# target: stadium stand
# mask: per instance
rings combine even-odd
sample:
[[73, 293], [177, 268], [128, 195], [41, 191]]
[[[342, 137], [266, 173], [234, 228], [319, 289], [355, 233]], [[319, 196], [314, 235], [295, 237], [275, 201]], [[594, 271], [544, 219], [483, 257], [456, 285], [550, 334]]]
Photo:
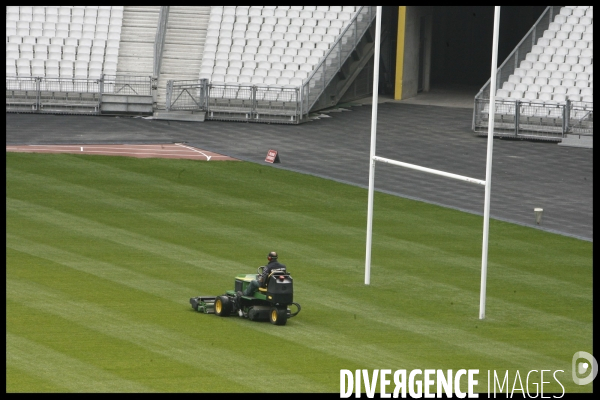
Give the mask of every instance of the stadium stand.
[[[73, 63], [62, 63], [60, 76], [71, 77], [77, 72], [77, 78], [88, 78], [89, 72], [87, 65], [82, 62], [89, 60], [91, 41], [103, 39], [109, 31], [114, 32], [120, 31], [120, 19], [109, 19], [114, 8], [110, 6], [70, 6], [50, 7], [12, 6], [7, 8], [7, 44], [12, 44], [7, 49], [7, 59], [15, 59], [18, 64], [22, 60], [48, 60], [51, 67], [47, 70], [45, 63], [37, 63], [29, 70], [23, 62], [16, 71], [7, 69], [7, 76], [31, 76], [46, 77], [48, 72], [51, 77], [55, 76], [55, 70], [52, 66], [54, 61], [80, 61], [76, 72]], [[104, 56], [107, 43], [98, 41], [94, 53]], [[119, 13], [122, 8], [114, 7], [115, 14]], [[99, 10], [102, 17], [97, 18]], [[107, 73], [114, 70], [101, 71]], [[118, 36], [116, 42], [118, 47]]]
[[[8, 6], [6, 19], [7, 23], [7, 46], [7, 59], [15, 59], [18, 64], [21, 60], [41, 60], [56, 61], [89, 61], [89, 43], [94, 40], [98, 40], [95, 54], [105, 55], [106, 41], [109, 32], [115, 33], [114, 38], [118, 48], [121, 20], [117, 18], [110, 18], [112, 14], [121, 16], [123, 7], [101, 6], [61, 6], [53, 7], [35, 6]], [[36, 63], [34, 70], [21, 62], [21, 68], [7, 70], [7, 76], [28, 77], [32, 76], [46, 77], [47, 70], [45, 63]], [[75, 75], [74, 64], [64, 63], [61, 69], [61, 76], [71, 77]], [[88, 78], [90, 69], [82, 63], [78, 63], [77, 77]], [[109, 68], [103, 73], [116, 72]], [[50, 67], [50, 74], [54, 75], [54, 69]], [[68, 65], [72, 66], [69, 72]]]
[[[320, 10], [310, 6], [271, 6], [267, 7], [251, 6], [234, 7], [228, 6], [212, 6], [209, 12], [204, 42], [196, 77], [201, 82], [192, 87], [189, 79], [172, 79], [166, 93], [166, 108], [168, 112], [206, 109], [208, 118], [217, 119], [250, 120], [266, 122], [298, 123], [302, 116], [307, 116], [310, 108], [319, 102], [320, 107], [328, 106], [334, 95], [320, 96], [330, 85], [339, 84], [339, 80], [355, 78], [356, 74], [334, 79], [336, 74], [367, 30], [371, 28], [374, 17], [374, 7], [337, 7], [321, 6]], [[360, 57], [363, 63], [372, 55], [367, 48]], [[354, 62], [351, 74], [363, 67]], [[195, 63], [190, 63], [190, 71], [197, 69]], [[157, 96], [161, 97], [160, 77]]]
[[[322, 57], [324, 52], [313, 52], [317, 49], [327, 51], [335, 40], [336, 35], [326, 35], [327, 30], [333, 23], [338, 30], [346, 26], [350, 21], [355, 12], [355, 7], [347, 6], [343, 12], [340, 6], [323, 6], [318, 10], [311, 6], [291, 8], [285, 7], [264, 8], [259, 6], [241, 7], [216, 6], [211, 8], [210, 21], [207, 32], [207, 38], [213, 38], [202, 59], [201, 79], [207, 79], [213, 82], [233, 83], [238, 82], [237, 74], [224, 74], [213, 65], [212, 60], [225, 60], [230, 65], [237, 60], [264, 62], [260, 56], [264, 54], [268, 59], [279, 60], [268, 66], [249, 64], [254, 66], [254, 72], [250, 69], [245, 71], [245, 75], [255, 75], [262, 76], [264, 70], [269, 70], [270, 76], [305, 79]], [[293, 61], [295, 56], [303, 57], [304, 69], [300, 70], [299, 63]], [[238, 39], [239, 47], [229, 47], [233, 39]], [[294, 80], [295, 86], [301, 85], [299, 80]], [[317, 26], [322, 28], [318, 33], [314, 33]], [[283, 61], [281, 55], [291, 56]], [[223, 51], [212, 54], [221, 47]], [[317, 56], [309, 59], [312, 54]], [[322, 40], [325, 34], [327, 40]]]
[[[146, 78], [120, 76], [117, 73], [120, 54], [121, 36], [125, 6], [7, 6], [7, 40], [6, 99], [7, 111], [26, 112], [75, 113], [95, 114], [111, 112], [111, 102], [126, 113], [136, 113], [137, 104], [129, 105], [131, 99], [135, 103], [149, 103], [144, 112], [152, 112], [151, 71]], [[127, 55], [137, 55], [127, 47]], [[156, 20], [151, 31], [156, 34]], [[120, 97], [108, 95], [117, 93]]]
[[[266, 122], [298, 123], [309, 111], [330, 107], [340, 98], [372, 55], [373, 41], [362, 40], [363, 35], [373, 37], [374, 7], [336, 6], [210, 6], [185, 7], [144, 6], [6, 6], [6, 46], [7, 110], [41, 112], [40, 88], [54, 88], [49, 101], [57, 103], [59, 99], [83, 99], [82, 93], [123, 94], [150, 97], [151, 112], [158, 110], [194, 112], [206, 110], [207, 118], [248, 120]], [[504, 128], [508, 136], [517, 134], [559, 141], [569, 131], [588, 132], [592, 123], [593, 97], [593, 7], [568, 6], [564, 7], [551, 6], [500, 68], [496, 90], [499, 107], [495, 108], [499, 135]], [[489, 117], [489, 87], [484, 87], [476, 99], [473, 126], [476, 132], [483, 130]], [[100, 97], [104, 103], [112, 96], [98, 96], [93, 112], [100, 113]], [[59, 94], [60, 90], [69, 90], [70, 95]], [[61, 110], [45, 107], [48, 112]]]
[[[495, 136], [524, 137], [565, 142], [565, 134], [572, 133], [591, 136], [593, 131], [593, 104], [591, 96], [593, 92], [593, 42], [592, 38], [593, 26], [593, 6], [567, 6], [565, 7], [549, 7], [546, 12], [499, 69], [496, 98]], [[489, 102], [482, 101], [490, 90], [488, 82], [477, 95], [474, 113], [474, 130], [484, 134], [487, 130]], [[540, 37], [534, 36], [537, 31]], [[511, 65], [516, 66], [511, 71]]]

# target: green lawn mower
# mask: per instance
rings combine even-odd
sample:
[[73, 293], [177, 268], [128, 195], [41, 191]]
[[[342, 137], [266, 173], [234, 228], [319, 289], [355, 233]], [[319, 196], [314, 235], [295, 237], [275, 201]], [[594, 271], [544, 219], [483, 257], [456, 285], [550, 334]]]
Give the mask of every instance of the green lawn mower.
[[[235, 276], [235, 290], [228, 290], [224, 295], [213, 297], [205, 297], [201, 296], [190, 298], [190, 303], [193, 309], [206, 314], [215, 314], [221, 317], [227, 317], [235, 314], [253, 321], [264, 321], [268, 320], [275, 325], [285, 325], [288, 319], [297, 315], [302, 310], [298, 303], [293, 302], [293, 278], [285, 269], [273, 270], [267, 278], [266, 288], [260, 288], [251, 296], [242, 296], [237, 298], [236, 293], [244, 291], [253, 279], [257, 279], [262, 273], [263, 267], [259, 267], [258, 274], [243, 274]], [[290, 307], [294, 309], [293, 313]]]

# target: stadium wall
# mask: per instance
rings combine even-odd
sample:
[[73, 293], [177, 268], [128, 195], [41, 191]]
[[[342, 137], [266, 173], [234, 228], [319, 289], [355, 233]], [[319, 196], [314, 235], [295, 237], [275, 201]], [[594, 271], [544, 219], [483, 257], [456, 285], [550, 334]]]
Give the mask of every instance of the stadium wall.
[[[399, 13], [402, 14], [402, 8], [406, 8], [405, 15], [405, 20], [404, 24], [398, 23], [398, 42], [402, 46], [398, 46], [397, 54], [399, 58], [397, 64], [397, 81], [401, 81], [400, 89], [395, 92], [395, 99], [401, 99], [415, 97], [419, 91], [429, 91], [431, 58], [431, 29], [432, 7], [409, 6], [400, 8]], [[403, 18], [399, 17], [399, 21]]]

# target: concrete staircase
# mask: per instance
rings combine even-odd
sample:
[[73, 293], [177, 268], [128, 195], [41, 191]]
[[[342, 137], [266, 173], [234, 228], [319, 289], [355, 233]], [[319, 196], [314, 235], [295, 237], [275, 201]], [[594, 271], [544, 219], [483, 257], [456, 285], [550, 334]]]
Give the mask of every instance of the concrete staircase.
[[366, 65], [373, 59], [375, 43], [375, 20], [373, 19], [369, 24], [361, 38], [339, 70], [332, 64], [326, 63], [326, 69], [333, 71], [337, 71], [316, 101], [309, 105], [311, 112], [332, 107], [338, 104], [348, 90], [354, 83]]
[[119, 74], [141, 76], [152, 76], [153, 72], [153, 62], [154, 44], [157, 28], [160, 6], [125, 6], [123, 12], [123, 16], [117, 72]]
[[166, 85], [168, 80], [195, 80], [199, 79], [200, 68], [210, 13], [210, 6], [171, 6], [168, 19], [166, 34], [157, 92], [156, 105], [158, 109], [164, 110], [166, 103]]
[[[117, 74], [147, 77], [151, 77], [153, 73], [154, 44], [157, 28], [160, 6], [125, 6], [123, 10], [123, 16], [117, 67]], [[153, 109], [153, 95], [141, 95], [106, 94], [102, 96], [101, 113], [111, 115], [130, 115], [134, 114], [143, 115], [152, 115]]]

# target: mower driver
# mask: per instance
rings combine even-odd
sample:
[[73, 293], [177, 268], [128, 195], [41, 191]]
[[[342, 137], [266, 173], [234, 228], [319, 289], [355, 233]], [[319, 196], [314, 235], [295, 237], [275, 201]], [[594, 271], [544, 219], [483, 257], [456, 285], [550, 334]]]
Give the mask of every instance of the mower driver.
[[[266, 266], [264, 266], [262, 274], [258, 278], [257, 280], [252, 280], [246, 289], [244, 290], [243, 295], [246, 296], [251, 296], [257, 291], [259, 287], [266, 287], [268, 277], [273, 270], [277, 269], [281, 269], [285, 270], [286, 266], [278, 262], [278, 257], [277, 252], [273, 251], [268, 254], [267, 258], [269, 262]], [[239, 298], [243, 294], [239, 292], [237, 292]]]

